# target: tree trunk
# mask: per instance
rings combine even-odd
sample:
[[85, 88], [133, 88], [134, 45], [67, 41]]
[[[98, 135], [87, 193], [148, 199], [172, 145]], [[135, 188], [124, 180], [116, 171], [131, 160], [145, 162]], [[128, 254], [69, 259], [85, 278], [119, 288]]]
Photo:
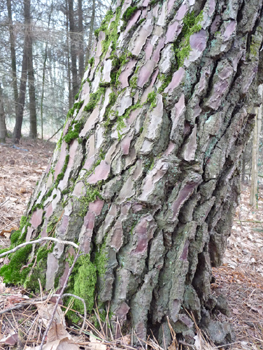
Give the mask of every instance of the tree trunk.
[[[131, 0], [111, 8], [97, 33], [98, 38], [93, 51], [94, 55], [85, 74], [78, 101], [68, 113], [68, 118], [49, 167], [39, 183], [28, 206], [26, 217], [22, 219], [20, 241], [55, 233], [55, 237], [79, 242], [83, 253], [72, 275], [68, 290], [86, 300], [88, 310], [92, 311], [95, 295], [100, 313], [110, 302], [111, 320], [118, 337], [118, 325], [134, 331], [137, 337], [145, 339], [150, 330], [168, 345], [170, 338], [167, 316], [177, 335], [189, 343], [194, 341], [194, 324], [186, 311], [192, 312], [199, 326], [205, 329], [215, 343], [219, 345], [233, 340], [231, 327], [213, 320], [213, 312], [226, 311], [221, 300], [212, 295], [210, 284], [212, 280], [212, 266], [220, 266], [229, 235], [240, 189], [239, 163], [243, 148], [253, 128], [254, 108], [248, 108], [256, 94], [256, 76], [262, 37], [262, 1], [224, 2], [211, 0], [193, 5], [191, 0], [178, 5], [179, 1], [151, 2], [146, 0], [136, 7], [130, 7]], [[39, 289], [36, 275], [47, 290], [60, 287], [69, 268], [68, 259], [72, 250], [58, 242], [43, 255], [43, 246], [36, 250], [38, 264], [24, 269], [22, 275], [14, 274], [27, 262], [28, 250], [23, 260], [13, 259], [0, 270], [6, 282], [23, 283], [30, 288]], [[81, 311], [82, 307], [76, 301], [74, 307]]]
[[5, 120], [4, 104], [3, 100], [3, 96], [1, 84], [0, 85], [0, 142], [2, 142], [4, 143], [7, 136], [7, 132]]
[[79, 48], [79, 55], [78, 53], [79, 61], [79, 81], [81, 82], [84, 72], [84, 46], [83, 27], [83, 17], [82, 0], [78, 0], [78, 22]]
[[69, 17], [70, 37], [70, 46], [71, 62], [72, 82], [72, 90], [73, 98], [74, 98], [78, 91], [78, 86], [77, 65], [77, 42], [75, 32], [76, 32], [76, 28], [75, 24], [74, 15], [73, 0], [69, 0]]
[[14, 143], [19, 143], [21, 137], [21, 133], [23, 117], [25, 100], [26, 90], [27, 75], [28, 61], [28, 54], [29, 36], [30, 14], [30, 0], [24, 0], [24, 41], [23, 54], [22, 67], [20, 84], [20, 88], [18, 102], [16, 117], [16, 121], [14, 130], [13, 135], [13, 139]]
[[87, 66], [90, 58], [92, 46], [93, 34], [94, 30], [95, 14], [95, 7], [96, 3], [95, 0], [93, 0], [92, 3], [92, 11], [90, 23], [89, 30], [89, 35], [87, 48], [86, 53], [86, 58], [85, 65]]
[[253, 135], [252, 156], [251, 177], [250, 199], [250, 204], [255, 210], [258, 206], [258, 172], [259, 150], [259, 145], [261, 129], [262, 113], [262, 92], [263, 85], [259, 85], [258, 94], [259, 92], [260, 100], [260, 106], [256, 108], [256, 113], [254, 130]]
[[15, 44], [14, 31], [13, 26], [12, 13], [11, 0], [7, 0], [8, 17], [9, 21], [9, 25], [10, 45], [11, 56], [12, 76], [12, 83], [14, 95], [15, 107], [15, 113], [17, 116], [18, 98], [18, 91], [17, 82], [16, 63], [16, 59]]
[[28, 77], [29, 97], [29, 101], [30, 121], [30, 131], [29, 136], [33, 139], [37, 138], [37, 119], [36, 106], [35, 85], [34, 71], [33, 62], [33, 58], [32, 37], [32, 31], [30, 27], [29, 39], [28, 56]]

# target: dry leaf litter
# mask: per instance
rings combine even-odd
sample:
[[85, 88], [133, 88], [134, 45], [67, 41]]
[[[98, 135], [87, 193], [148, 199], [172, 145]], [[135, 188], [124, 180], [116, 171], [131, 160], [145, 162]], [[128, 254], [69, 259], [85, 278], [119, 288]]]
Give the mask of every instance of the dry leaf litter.
[[[213, 293], [217, 296], [221, 294], [226, 296], [229, 304], [229, 316], [217, 315], [218, 319], [232, 324], [236, 334], [236, 342], [225, 348], [232, 349], [256, 350], [263, 349], [263, 265], [262, 261], [263, 251], [263, 190], [260, 190], [258, 209], [253, 211], [249, 205], [249, 187], [243, 187], [240, 203], [235, 216], [231, 237], [229, 238], [223, 266], [213, 269], [215, 281], [212, 285]], [[30, 296], [22, 287], [6, 286], [0, 279], [0, 349], [39, 349], [44, 331], [53, 314], [54, 319], [45, 339], [44, 350], [66, 350], [89, 349], [98, 350], [121, 349], [133, 349], [131, 336], [126, 335], [114, 341], [112, 335], [107, 333], [107, 327], [102, 327], [101, 331], [97, 330], [87, 319], [82, 333], [77, 327], [67, 327], [65, 320], [65, 309], [61, 304], [54, 314], [54, 298], [45, 295], [41, 301], [41, 296]], [[27, 203], [34, 188], [42, 173], [45, 169], [54, 150], [55, 144], [39, 140], [24, 139], [18, 146], [13, 146], [10, 140], [5, 144], [0, 144], [0, 248], [8, 247], [10, 234], [12, 230], [17, 228], [21, 217], [25, 211]], [[202, 350], [217, 349], [206, 340], [197, 326], [196, 344], [188, 349]], [[145, 343], [141, 343], [141, 348], [146, 349], [163, 350], [154, 339], [150, 339]], [[172, 342], [167, 350], [181, 349], [183, 345], [177, 343], [175, 335], [171, 328]]]

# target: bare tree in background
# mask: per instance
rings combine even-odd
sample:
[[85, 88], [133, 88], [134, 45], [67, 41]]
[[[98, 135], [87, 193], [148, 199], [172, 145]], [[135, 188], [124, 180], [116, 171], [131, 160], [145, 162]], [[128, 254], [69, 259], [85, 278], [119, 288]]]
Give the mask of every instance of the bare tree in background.
[[0, 83], [0, 142], [5, 142], [6, 136], [7, 136], [7, 132], [5, 120], [4, 102], [3, 99], [3, 93], [2, 88]]

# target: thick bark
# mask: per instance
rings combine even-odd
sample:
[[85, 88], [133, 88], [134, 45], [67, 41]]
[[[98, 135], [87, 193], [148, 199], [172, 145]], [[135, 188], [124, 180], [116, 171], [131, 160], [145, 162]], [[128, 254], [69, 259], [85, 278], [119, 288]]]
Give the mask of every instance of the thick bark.
[[15, 112], [17, 116], [18, 98], [18, 92], [17, 81], [16, 62], [15, 42], [13, 26], [12, 14], [12, 11], [11, 0], [7, 0], [8, 17], [9, 21], [9, 26], [10, 44], [11, 58], [12, 74], [13, 80], [12, 78], [12, 83], [14, 95], [15, 105]]
[[3, 96], [1, 84], [0, 85], [0, 142], [5, 142], [6, 136], [7, 136], [7, 132], [5, 120], [4, 104], [3, 100]]
[[[211, 315], [218, 310], [225, 311], [221, 298], [217, 299], [211, 294], [212, 267], [221, 264], [239, 193], [239, 163], [243, 148], [253, 127], [254, 109], [248, 108], [256, 91], [256, 78], [259, 52], [262, 42], [262, 1], [231, 1], [224, 5], [222, 1], [206, 0], [202, 9], [192, 1], [168, 1], [161, 4], [143, 0], [137, 7], [129, 7], [132, 1], [128, 0], [121, 6], [117, 5], [106, 15], [93, 50], [94, 55], [84, 76], [78, 102], [71, 111], [51, 162], [29, 203], [20, 238], [33, 239], [39, 235], [46, 236], [52, 229], [57, 237], [80, 242], [83, 254], [68, 288], [85, 299], [90, 311], [97, 295], [100, 310], [110, 302], [112, 321], [135, 331], [137, 336], [144, 339], [150, 329], [168, 344], [170, 339], [167, 317], [178, 336], [182, 336], [188, 342], [193, 342], [194, 325], [185, 310], [193, 311], [196, 321], [218, 345], [232, 340], [231, 327], [214, 321]], [[33, 276], [37, 274], [47, 289], [61, 286], [68, 270], [67, 258], [71, 250], [57, 243], [48, 254], [47, 260], [39, 258], [37, 265], [28, 277], [12, 277], [12, 258], [9, 265], [1, 269], [6, 281], [25, 282], [28, 287], [38, 288], [38, 282], [34, 283]]]
[[30, 0], [24, 0], [24, 40], [23, 55], [22, 66], [19, 95], [18, 102], [16, 113], [16, 121], [13, 134], [13, 139], [14, 143], [18, 143], [21, 137], [21, 133], [23, 117], [25, 100], [26, 90], [27, 75], [28, 63], [28, 56], [29, 36], [30, 14]]

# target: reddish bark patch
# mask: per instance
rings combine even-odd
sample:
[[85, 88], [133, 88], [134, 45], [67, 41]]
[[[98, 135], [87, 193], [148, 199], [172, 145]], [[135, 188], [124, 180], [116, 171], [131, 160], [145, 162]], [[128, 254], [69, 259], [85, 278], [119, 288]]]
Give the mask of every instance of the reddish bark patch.
[[185, 243], [182, 254], [181, 253], [180, 259], [186, 261], [188, 256], [189, 241], [187, 240]]
[[128, 32], [135, 24], [139, 18], [141, 14], [141, 10], [140, 10], [136, 12], [129, 21], [125, 30], [124, 35], [125, 37]]
[[122, 140], [121, 145], [122, 154], [124, 155], [128, 155], [129, 153], [130, 145], [132, 138], [131, 136], [127, 136]]
[[173, 42], [177, 36], [181, 32], [182, 26], [179, 22], [175, 21], [174, 23], [170, 24], [167, 31], [165, 40], [165, 44], [170, 43], [168, 42]]
[[97, 200], [89, 204], [89, 210], [95, 214], [96, 216], [99, 215], [100, 215], [102, 209], [104, 204], [104, 201], [100, 199], [97, 199]]
[[114, 226], [112, 230], [113, 232], [113, 234], [111, 238], [111, 243], [110, 243], [113, 248], [117, 253], [121, 247], [123, 243], [123, 231], [122, 224], [120, 220], [118, 220]]
[[84, 225], [86, 228], [87, 229], [93, 230], [95, 222], [95, 214], [92, 212], [90, 211], [89, 210], [84, 218]]
[[65, 215], [64, 215], [61, 221], [61, 223], [58, 229], [58, 232], [62, 235], [64, 235], [68, 227], [69, 221], [69, 216]]
[[181, 189], [177, 198], [172, 205], [173, 213], [173, 220], [176, 217], [182, 204], [188, 199], [190, 195], [193, 191], [195, 187], [196, 187], [198, 183], [194, 182], [189, 182]]
[[53, 211], [52, 203], [51, 203], [46, 207], [45, 208], [45, 212], [46, 210], [45, 216], [47, 219], [52, 215]]
[[106, 180], [110, 172], [110, 165], [103, 160], [96, 168], [94, 174], [91, 175], [87, 180], [88, 183], [90, 184], [94, 184], [101, 180]]
[[31, 218], [30, 222], [34, 228], [36, 228], [41, 224], [43, 215], [43, 209], [37, 209], [33, 214]]
[[224, 34], [223, 32], [223, 36], [225, 40], [229, 40], [229, 39], [234, 32], [236, 28], [237, 23], [235, 22], [237, 21], [232, 20], [234, 21], [232, 21], [227, 25]]
[[26, 242], [29, 242], [31, 239], [32, 234], [34, 230], [32, 227], [28, 227], [27, 229]]
[[204, 30], [202, 30], [190, 36], [190, 44], [191, 48], [196, 50], [200, 52], [203, 52], [206, 47], [207, 37], [206, 31]]
[[63, 141], [61, 147], [61, 149], [59, 159], [55, 167], [54, 179], [56, 180], [58, 175], [59, 174], [60, 174], [62, 169], [65, 162], [65, 160], [67, 153], [67, 145], [65, 141]]
[[128, 79], [131, 74], [134, 67], [137, 61], [133, 60], [132, 60], [130, 61], [129, 61], [123, 72], [120, 74], [119, 78], [120, 84], [121, 82], [122, 89], [128, 87], [129, 85]]
[[185, 71], [181, 66], [173, 75], [172, 81], [170, 83], [164, 91], [165, 93], [169, 92], [177, 87], [178, 87], [182, 80], [184, 76]]

